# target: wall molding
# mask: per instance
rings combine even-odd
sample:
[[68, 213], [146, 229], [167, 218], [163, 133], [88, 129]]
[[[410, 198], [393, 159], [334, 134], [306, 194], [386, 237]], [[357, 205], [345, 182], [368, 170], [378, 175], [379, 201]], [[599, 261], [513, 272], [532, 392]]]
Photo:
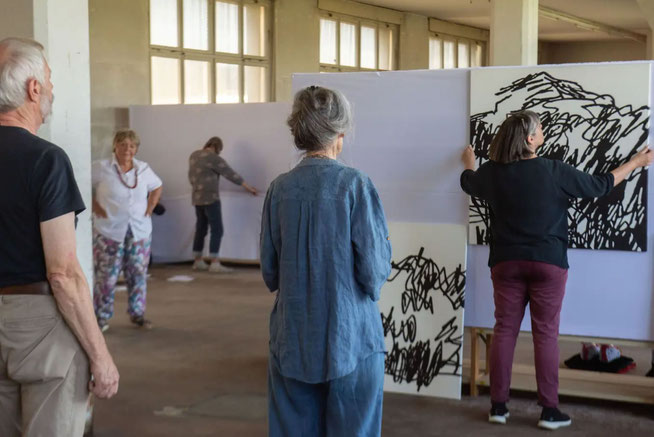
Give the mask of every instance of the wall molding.
[[390, 9], [368, 5], [349, 0], [318, 0], [318, 6], [319, 10], [358, 17], [387, 23], [401, 25], [404, 13]]

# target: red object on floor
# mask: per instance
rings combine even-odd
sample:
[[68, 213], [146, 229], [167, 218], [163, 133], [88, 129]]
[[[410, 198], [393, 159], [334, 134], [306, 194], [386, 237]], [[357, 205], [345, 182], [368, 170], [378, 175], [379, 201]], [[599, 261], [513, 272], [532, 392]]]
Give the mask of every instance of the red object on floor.
[[628, 372], [636, 367], [636, 363], [634, 362], [632, 362], [621, 368], [615, 373], [622, 374], [626, 373]]

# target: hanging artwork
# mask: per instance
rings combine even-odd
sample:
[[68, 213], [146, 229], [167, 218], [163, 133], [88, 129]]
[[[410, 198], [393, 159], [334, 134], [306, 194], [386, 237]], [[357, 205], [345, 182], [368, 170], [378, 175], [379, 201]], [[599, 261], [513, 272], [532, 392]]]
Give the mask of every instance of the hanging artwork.
[[[561, 160], [587, 173], [596, 174], [607, 173], [624, 163], [648, 143], [650, 108], [650, 64], [633, 64], [579, 65], [554, 67], [473, 69], [471, 73], [470, 114], [470, 137], [479, 165], [488, 160], [489, 146], [504, 119], [512, 112], [526, 109], [539, 113], [546, 143], [538, 151], [539, 156]], [[608, 195], [598, 199], [573, 200], [568, 211], [569, 235], [569, 247], [574, 248], [647, 251], [647, 170], [642, 168], [635, 171]], [[485, 244], [489, 242], [489, 214], [485, 202], [471, 197], [469, 231], [470, 244]]]
[[380, 307], [387, 351], [385, 365], [385, 376], [384, 389], [389, 391], [460, 399], [463, 348], [463, 318], [466, 253], [466, 227], [462, 225], [403, 223], [390, 223], [389, 230], [393, 251], [392, 272], [381, 292]]

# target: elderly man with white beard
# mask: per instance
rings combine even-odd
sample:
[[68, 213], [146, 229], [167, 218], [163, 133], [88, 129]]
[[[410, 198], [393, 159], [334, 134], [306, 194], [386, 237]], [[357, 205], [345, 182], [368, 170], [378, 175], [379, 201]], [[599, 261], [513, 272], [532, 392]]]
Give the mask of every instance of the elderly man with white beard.
[[75, 216], [85, 209], [68, 156], [61, 148], [38, 137], [36, 132], [50, 114], [53, 97], [53, 86], [50, 80], [50, 70], [41, 44], [27, 39], [10, 38], [0, 41], [0, 437], [37, 436], [66, 437], [82, 436], [89, 390], [100, 398], [111, 398], [118, 390], [119, 374], [96, 322], [89, 287], [76, 256]]

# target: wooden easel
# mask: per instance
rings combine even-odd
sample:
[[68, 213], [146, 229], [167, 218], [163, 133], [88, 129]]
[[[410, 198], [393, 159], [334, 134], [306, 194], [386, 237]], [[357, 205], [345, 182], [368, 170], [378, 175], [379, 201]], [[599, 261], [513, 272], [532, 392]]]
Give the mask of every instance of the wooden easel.
[[[559, 394], [600, 399], [609, 399], [628, 402], [654, 404], [654, 378], [634, 375], [606, 373], [559, 368]], [[489, 360], [481, 360], [479, 356], [479, 341], [484, 340], [486, 349], [486, 358], [489, 354], [493, 329], [469, 327], [471, 345], [470, 366], [470, 396], [478, 396], [478, 386], [489, 386]], [[535, 370], [534, 365], [513, 364], [511, 388], [528, 391], [536, 391]], [[558, 341], [609, 343], [621, 346], [654, 349], [654, 342], [574, 336], [567, 336], [561, 335]], [[520, 337], [532, 335], [527, 332], [521, 332]]]

